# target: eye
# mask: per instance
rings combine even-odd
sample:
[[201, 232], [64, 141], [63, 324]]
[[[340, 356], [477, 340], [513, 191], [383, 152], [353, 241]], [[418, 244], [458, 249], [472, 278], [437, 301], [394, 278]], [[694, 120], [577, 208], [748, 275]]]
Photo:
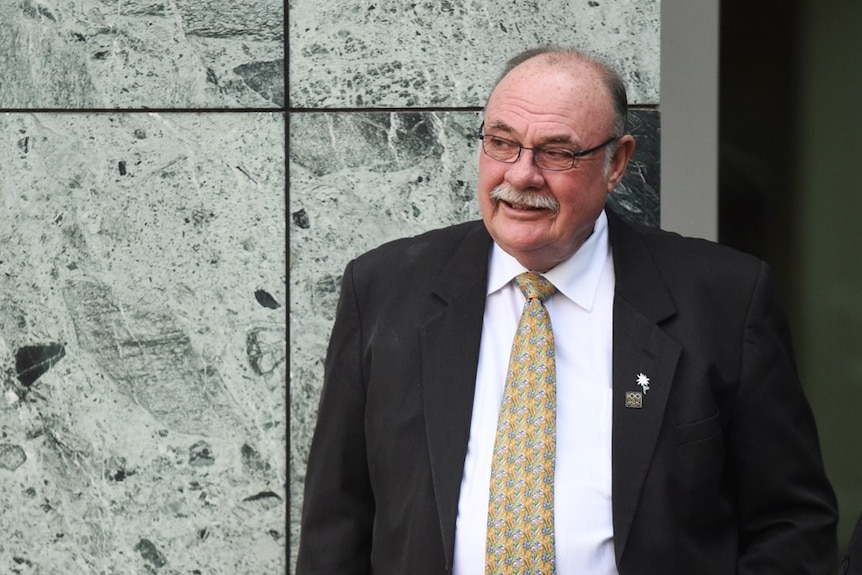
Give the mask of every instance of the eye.
[[570, 150], [563, 148], [544, 148], [540, 151], [548, 160], [555, 161], [569, 161], [574, 158], [574, 153]]
[[517, 144], [505, 139], [493, 136], [486, 136], [486, 141], [490, 146], [496, 150], [501, 151], [509, 151], [514, 149], [518, 147]]

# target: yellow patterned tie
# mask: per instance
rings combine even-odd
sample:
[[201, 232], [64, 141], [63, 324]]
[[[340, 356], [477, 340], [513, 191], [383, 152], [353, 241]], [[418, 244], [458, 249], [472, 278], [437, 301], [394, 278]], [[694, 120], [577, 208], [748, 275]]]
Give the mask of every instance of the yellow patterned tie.
[[514, 278], [527, 299], [519, 323], [513, 344], [497, 428], [491, 474], [486, 556], [486, 575], [553, 575], [555, 571], [553, 501], [556, 430], [556, 384], [554, 339], [550, 318], [542, 302], [556, 290], [550, 282], [538, 274], [527, 272]]

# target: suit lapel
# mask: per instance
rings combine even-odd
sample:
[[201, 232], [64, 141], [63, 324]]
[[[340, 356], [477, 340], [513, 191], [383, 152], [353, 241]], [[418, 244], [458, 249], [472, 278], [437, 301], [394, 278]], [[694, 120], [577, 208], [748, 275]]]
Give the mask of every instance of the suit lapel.
[[[675, 305], [654, 265], [651, 255], [636, 233], [609, 212], [609, 228], [615, 268], [616, 284], [614, 303], [613, 369], [612, 492], [615, 553], [618, 565], [622, 557], [643, 486], [657, 441], [681, 349], [679, 344], [669, 338], [660, 327], [660, 323], [676, 313]], [[640, 393], [640, 408], [634, 398], [627, 399], [628, 393]]]
[[469, 436], [486, 293], [488, 257], [491, 241], [483, 225], [479, 223], [467, 235], [446, 268], [431, 287], [437, 306], [421, 329], [422, 369], [421, 383], [432, 477], [434, 485], [447, 565], [452, 565], [457, 511], [461, 480]]

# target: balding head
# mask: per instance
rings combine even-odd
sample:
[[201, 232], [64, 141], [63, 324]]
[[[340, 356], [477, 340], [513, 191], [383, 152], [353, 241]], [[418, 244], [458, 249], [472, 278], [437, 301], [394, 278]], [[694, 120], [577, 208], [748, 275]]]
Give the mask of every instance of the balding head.
[[502, 80], [517, 68], [524, 65], [551, 70], [567, 71], [573, 74], [580, 73], [584, 67], [592, 68], [604, 86], [614, 112], [614, 134], [619, 135], [625, 134], [626, 128], [628, 107], [626, 87], [619, 73], [606, 63], [581, 51], [550, 46], [545, 46], [524, 51], [514, 56], [506, 63], [502, 72], [496, 81], [491, 93], [495, 90]]

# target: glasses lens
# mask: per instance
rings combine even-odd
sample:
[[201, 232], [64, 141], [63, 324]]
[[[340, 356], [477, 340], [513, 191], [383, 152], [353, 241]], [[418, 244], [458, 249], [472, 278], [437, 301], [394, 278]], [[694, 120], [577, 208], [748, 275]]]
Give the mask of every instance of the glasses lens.
[[535, 164], [541, 168], [551, 170], [566, 170], [570, 168], [574, 165], [575, 157], [571, 150], [559, 148], [543, 148], [534, 150]]
[[516, 143], [502, 138], [486, 135], [483, 138], [483, 148], [486, 154], [495, 159], [500, 161], [509, 162], [513, 161], [518, 157], [520, 150], [520, 146]]

